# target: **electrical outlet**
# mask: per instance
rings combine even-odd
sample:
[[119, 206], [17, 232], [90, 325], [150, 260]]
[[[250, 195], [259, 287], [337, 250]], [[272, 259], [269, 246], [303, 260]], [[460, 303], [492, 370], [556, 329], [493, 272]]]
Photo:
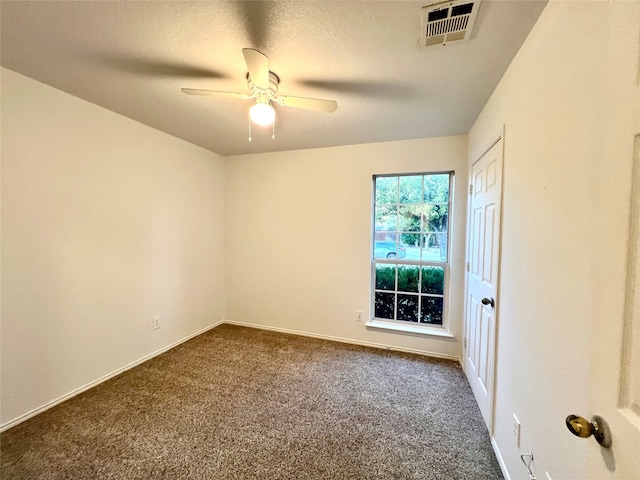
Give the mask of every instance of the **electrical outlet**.
[[363, 322], [363, 311], [361, 310], [357, 310], [356, 313], [356, 321], [359, 322]]
[[160, 328], [160, 316], [154, 316], [152, 320], [152, 327], [154, 330]]
[[521, 428], [521, 424], [514, 412], [513, 417], [512, 432], [516, 446], [520, 448]]

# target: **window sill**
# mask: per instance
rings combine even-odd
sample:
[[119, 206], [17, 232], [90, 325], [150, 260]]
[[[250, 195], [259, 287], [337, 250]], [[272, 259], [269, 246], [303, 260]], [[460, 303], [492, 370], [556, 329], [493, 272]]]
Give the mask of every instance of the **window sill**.
[[442, 329], [438, 329], [426, 327], [421, 327], [410, 325], [411, 324], [405, 325], [392, 323], [373, 319], [365, 323], [366, 327], [386, 330], [404, 333], [416, 334], [420, 335], [451, 339], [455, 338], [454, 335]]

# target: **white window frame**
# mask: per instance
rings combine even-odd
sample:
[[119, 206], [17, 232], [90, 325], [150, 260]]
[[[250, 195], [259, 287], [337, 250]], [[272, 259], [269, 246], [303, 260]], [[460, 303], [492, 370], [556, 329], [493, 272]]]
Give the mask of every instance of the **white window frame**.
[[[449, 331], [449, 307], [451, 284], [451, 267], [452, 225], [454, 213], [454, 193], [455, 171], [429, 171], [427, 172], [379, 174], [372, 177], [372, 194], [370, 246], [371, 250], [370, 255], [371, 262], [370, 305], [371, 319], [366, 323], [367, 327], [379, 328], [391, 331], [420, 334], [441, 337], [454, 338]], [[449, 174], [449, 191], [447, 229], [447, 261], [417, 260], [409, 260], [397, 258], [387, 259], [375, 259], [375, 213], [376, 179], [384, 177], [423, 176]], [[377, 264], [402, 265], [415, 265], [419, 267], [422, 276], [422, 266], [430, 266], [443, 267], [444, 271], [442, 325], [421, 323], [403, 320], [375, 318], [376, 268]], [[397, 285], [398, 280], [396, 271], [396, 290], [384, 292], [398, 294]], [[397, 316], [397, 297], [394, 305], [395, 311], [393, 317]], [[424, 294], [417, 293], [418, 297]]]

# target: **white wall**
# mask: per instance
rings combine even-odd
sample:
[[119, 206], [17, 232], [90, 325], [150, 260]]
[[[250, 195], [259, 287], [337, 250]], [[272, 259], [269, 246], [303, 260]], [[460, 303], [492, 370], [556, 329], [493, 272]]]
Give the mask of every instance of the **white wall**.
[[[638, 478], [615, 450], [617, 471], [609, 472], [605, 455], [593, 440], [580, 440], [570, 435], [563, 423], [568, 413], [590, 417], [594, 412], [593, 395], [600, 390], [614, 391], [620, 348], [633, 136], [638, 133], [640, 105], [637, 83], [640, 22], [638, 2], [550, 2], [469, 133], [469, 161], [473, 163], [499, 126], [506, 124], [505, 150], [504, 209], [497, 373], [495, 439], [512, 479], [528, 478], [512, 436], [512, 412], [522, 421], [522, 449], [534, 451], [538, 478], [571, 479]], [[594, 373], [599, 367], [593, 361], [600, 353], [616, 365], [607, 373], [611, 383], [597, 383]]]
[[[2, 257], [1, 420], [3, 424], [221, 320], [224, 315], [223, 250], [224, 160], [212, 153], [5, 69], [2, 70]], [[152, 316], [161, 315], [161, 329], [151, 330]]]
[[[223, 160], [211, 153], [6, 70], [2, 70], [2, 419], [3, 423], [222, 319], [456, 356], [461, 352], [465, 214], [468, 166], [506, 123], [503, 239], [494, 438], [512, 479], [527, 479], [518, 453], [532, 448], [539, 479], [547, 469], [555, 480], [570, 478], [605, 478], [592, 461], [595, 442], [571, 438], [563, 423], [567, 413], [590, 415], [598, 366], [590, 362], [608, 321], [615, 329], [622, 310], [631, 156], [612, 145], [631, 135], [624, 120], [640, 112], [640, 98], [629, 96], [628, 79], [637, 75], [638, 28], [625, 28], [635, 35], [618, 35], [614, 17], [637, 19], [637, 2], [550, 2], [470, 132], [468, 140], [462, 136], [234, 157]], [[371, 330], [353, 320], [357, 308], [369, 315], [371, 204], [372, 174], [456, 169], [451, 314], [453, 341]], [[511, 435], [511, 413], [522, 420], [522, 449], [516, 449]], [[162, 328], [154, 332], [149, 326], [153, 315], [162, 315]], [[628, 8], [628, 13], [612, 15], [612, 10]]]
[[[226, 159], [226, 265], [227, 299], [226, 316], [228, 320], [393, 346], [456, 357], [460, 356], [460, 333], [462, 329], [462, 302], [467, 169], [466, 164], [466, 136], [450, 137], [232, 157]], [[456, 186], [453, 229], [451, 323], [455, 339], [447, 340], [392, 333], [366, 328], [355, 320], [355, 310], [362, 310], [369, 316], [370, 289], [371, 195], [373, 174], [435, 171], [456, 170]]]

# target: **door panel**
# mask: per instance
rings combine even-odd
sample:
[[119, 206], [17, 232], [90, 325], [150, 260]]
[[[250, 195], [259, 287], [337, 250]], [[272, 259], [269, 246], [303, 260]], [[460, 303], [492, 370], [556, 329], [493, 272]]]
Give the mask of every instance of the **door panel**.
[[[479, 337], [474, 333], [467, 336], [468, 340], [468, 353], [466, 358], [470, 365], [470, 368], [475, 370], [478, 366], [475, 364], [475, 360], [477, 357], [477, 352], [478, 348], [476, 340]], [[467, 302], [468, 307], [469, 305], [470, 312], [469, 317], [477, 318], [479, 314], [479, 305], [477, 301], [474, 297], [468, 297]], [[479, 324], [476, 320], [473, 324]]]
[[501, 196], [502, 178], [502, 140], [500, 139], [472, 166], [472, 182], [469, 227], [471, 234], [469, 238], [468, 253], [469, 270], [467, 278], [467, 310], [465, 331], [466, 343], [464, 358], [464, 369], [485, 421], [491, 432], [495, 351], [496, 315], [494, 306], [481, 304], [483, 298], [497, 298], [497, 292]]
[[489, 369], [489, 350], [487, 347], [489, 344], [489, 337], [491, 329], [491, 312], [489, 312], [487, 308], [480, 308], [480, 335], [479, 333], [481, 349], [480, 350], [481, 355], [480, 358], [480, 366], [478, 370], [478, 378], [480, 386], [484, 395], [488, 395], [489, 385], [489, 380], [490, 382], [488, 367]]
[[483, 276], [483, 282], [488, 285], [492, 285], [494, 278], [494, 264], [493, 259], [494, 251], [493, 247], [494, 237], [495, 215], [495, 204], [486, 205], [484, 216], [485, 221], [484, 230], [485, 235], [484, 242]]
[[481, 246], [481, 234], [482, 232], [481, 227], [483, 223], [483, 212], [481, 208], [476, 208], [473, 212], [473, 234], [471, 238], [472, 244], [472, 249], [470, 262], [472, 266], [471, 272], [475, 279], [480, 273], [480, 256], [479, 254]]

